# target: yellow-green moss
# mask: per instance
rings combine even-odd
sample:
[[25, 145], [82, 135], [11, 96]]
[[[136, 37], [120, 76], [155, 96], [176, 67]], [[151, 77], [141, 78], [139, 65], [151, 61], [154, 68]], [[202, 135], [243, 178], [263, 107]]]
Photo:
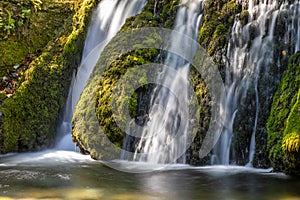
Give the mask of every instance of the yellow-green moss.
[[300, 88], [298, 93], [299, 94], [294, 96], [298, 98], [296, 102], [292, 108], [286, 123], [286, 127], [284, 133], [284, 137], [282, 143], [282, 149], [284, 153], [284, 157], [286, 166], [287, 168], [286, 170], [288, 173], [300, 175], [300, 169], [299, 171], [300, 163], [300, 112]]
[[[12, 97], [5, 100], [0, 108], [2, 115], [1, 134], [2, 142], [0, 139], [0, 152], [31, 151], [48, 147], [53, 144], [53, 140], [56, 130], [56, 123], [60, 112], [65, 102], [71, 80], [73, 70], [80, 64], [81, 55], [87, 30], [87, 25], [90, 19], [90, 15], [95, 5], [95, 0], [84, 0], [74, 2], [72, 7], [74, 11], [67, 14], [62, 22], [60, 22], [61, 30], [57, 33], [57, 37], [49, 42], [41, 55], [30, 65], [23, 78], [20, 86]], [[54, 20], [55, 24], [59, 22]]]
[[199, 41], [202, 46], [207, 49], [209, 55], [216, 55], [219, 50], [223, 49], [227, 45], [229, 38], [232, 26], [234, 21], [235, 15], [239, 11], [238, 6], [235, 0], [228, 1], [224, 0], [218, 0], [216, 1], [207, 1], [205, 4], [204, 11], [205, 13], [203, 23], [200, 32], [199, 37]]
[[288, 67], [283, 76], [281, 83], [274, 96], [270, 115], [268, 121], [267, 125], [268, 137], [268, 148], [270, 151], [269, 157], [272, 163], [273, 168], [278, 171], [284, 171], [288, 173], [300, 175], [299, 166], [300, 168], [300, 159], [299, 152], [295, 151], [297, 146], [296, 143], [298, 136], [296, 136], [300, 134], [300, 124], [299, 126], [300, 118], [299, 104], [300, 84], [300, 53], [297, 53], [290, 58]]
[[283, 142], [282, 147], [283, 151], [287, 154], [291, 154], [291, 160], [297, 159], [293, 156], [294, 153], [298, 153], [299, 152], [300, 142], [300, 137], [298, 133], [290, 133], [292, 134], [285, 135], [284, 139], [283, 137]]
[[[5, 1], [0, 1], [0, 7], [9, 12], [14, 21], [13, 29], [11, 29], [10, 34], [4, 32], [0, 36], [0, 49], [4, 49], [0, 53], [0, 76], [5, 76], [7, 69], [11, 69], [15, 65], [23, 61], [28, 54], [44, 48], [48, 42], [59, 34], [63, 30], [63, 25], [74, 13], [74, 2], [70, 1], [44, 0], [40, 6], [40, 9], [35, 9], [36, 5], [34, 5], [32, 1], [26, 0], [16, 1], [9, 2]], [[3, 21], [8, 21], [9, 15], [4, 13], [2, 17]], [[30, 14], [26, 15], [22, 14], [24, 11], [29, 10]]]

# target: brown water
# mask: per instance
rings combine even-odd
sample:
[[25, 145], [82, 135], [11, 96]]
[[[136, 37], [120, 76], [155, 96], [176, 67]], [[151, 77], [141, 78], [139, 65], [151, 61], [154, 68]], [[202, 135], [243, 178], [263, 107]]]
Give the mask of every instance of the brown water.
[[157, 170], [147, 173], [128, 173], [116, 170], [109, 167], [100, 162], [89, 159], [90, 158], [73, 152], [55, 151], [48, 151], [39, 153], [6, 155], [0, 157], [0, 200], [9, 199], [68, 199], [73, 200], [80, 199], [129, 200], [140, 199], [144, 200], [161, 199], [170, 199], [174, 200], [191, 199], [203, 200], [212, 199], [234, 199], [248, 199], [261, 200], [265, 199], [272, 200], [276, 199], [287, 200], [293, 200], [300, 199], [300, 180], [289, 177], [282, 174], [270, 173], [269, 170], [255, 169], [240, 167], [227, 167], [223, 166], [201, 167], [197, 168], [185, 165], [153, 166], [147, 166], [147, 164], [123, 162], [114, 162], [114, 166], [132, 172], [154, 167]]

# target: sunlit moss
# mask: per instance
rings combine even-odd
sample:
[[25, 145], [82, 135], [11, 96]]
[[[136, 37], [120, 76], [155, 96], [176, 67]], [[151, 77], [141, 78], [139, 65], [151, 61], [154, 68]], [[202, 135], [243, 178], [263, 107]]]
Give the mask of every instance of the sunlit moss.
[[287, 153], [295, 153], [299, 152], [300, 142], [300, 137], [298, 133], [293, 133], [289, 134], [284, 137], [282, 147], [284, 152], [285, 151]]
[[0, 142], [0, 152], [30, 151], [42, 149], [52, 145], [56, 131], [56, 123], [58, 119], [59, 113], [63, 107], [67, 96], [73, 70], [80, 64], [81, 55], [84, 44], [84, 40], [87, 30], [86, 24], [88, 24], [92, 10], [95, 5], [95, 0], [83, 0], [77, 8], [76, 13], [72, 12], [65, 15], [63, 22], [57, 38], [50, 41], [44, 49], [41, 55], [35, 60], [31, 64], [22, 79], [20, 86], [12, 97], [5, 100], [0, 108], [2, 114], [2, 118]]
[[200, 30], [199, 39], [200, 44], [207, 49], [209, 55], [216, 55], [218, 51], [222, 50], [228, 42], [235, 15], [239, 11], [237, 3], [234, 0], [226, 2], [221, 0], [215, 1], [206, 1], [204, 9], [205, 14], [202, 26]]
[[[15, 21], [14, 29], [10, 35], [6, 38], [0, 33], [0, 49], [4, 49], [0, 53], [0, 76], [7, 76], [6, 70], [11, 69], [15, 65], [23, 61], [29, 53], [33, 53], [44, 48], [51, 39], [58, 37], [63, 28], [64, 23], [66, 23], [75, 12], [72, 1], [65, 2], [61, 2], [54, 0], [44, 0], [42, 5], [40, 5], [43, 10], [40, 9], [34, 10], [35, 5], [30, 0], [23, 0], [16, 2], [0, 1], [0, 6], [11, 13], [12, 17]], [[26, 19], [21, 17], [23, 10], [30, 10], [30, 15]], [[22, 23], [22, 26], [18, 25], [18, 22]], [[5, 15], [3, 20], [9, 16]]]
[[297, 53], [290, 58], [288, 67], [283, 76], [282, 80], [278, 89], [273, 98], [271, 113], [267, 123], [268, 139], [268, 148], [270, 151], [269, 157], [275, 170], [282, 171], [289, 173], [296, 174], [300, 174], [299, 168], [300, 164], [300, 159], [299, 152], [296, 151], [298, 146], [297, 143], [300, 131], [299, 97], [300, 79], [300, 53]]

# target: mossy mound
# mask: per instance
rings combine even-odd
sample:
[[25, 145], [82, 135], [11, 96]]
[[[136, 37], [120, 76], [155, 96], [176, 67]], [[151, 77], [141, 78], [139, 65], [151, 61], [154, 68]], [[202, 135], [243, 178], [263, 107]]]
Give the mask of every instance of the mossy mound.
[[[123, 123], [125, 118], [112, 111], [115, 109], [120, 110], [120, 112], [129, 108], [129, 115], [138, 124], [142, 125], [147, 119], [149, 104], [149, 100], [154, 86], [150, 84], [146, 84], [142, 87], [136, 89], [132, 96], [122, 96], [126, 91], [126, 86], [119, 85], [118, 81], [125, 76], [127, 72], [141, 65], [153, 62], [158, 62], [164, 59], [165, 52], [159, 50], [162, 37], [146, 35], [141, 42], [141, 45], [135, 45], [135, 50], [124, 53], [116, 51], [120, 42], [116, 39], [109, 44], [104, 50], [96, 68], [88, 82], [86, 87], [82, 94], [74, 114], [73, 121], [74, 125], [73, 132], [73, 137], [83, 152], [90, 153], [93, 158], [98, 159], [103, 159], [120, 158], [120, 153], [118, 148], [112, 148], [112, 144], [116, 147], [121, 147], [125, 136], [127, 137], [124, 130], [121, 130], [116, 121]], [[162, 27], [171, 29], [174, 24], [179, 1], [159, 1], [149, 0], [142, 12], [136, 16], [129, 18], [121, 30], [115, 38], [124, 32], [144, 27]], [[193, 69], [190, 77], [191, 82], [200, 105], [197, 111], [200, 117], [198, 129], [193, 144], [187, 151], [187, 162], [196, 165], [207, 164], [207, 159], [200, 160], [199, 155], [199, 151], [210, 122], [210, 109], [211, 101], [209, 93], [201, 76], [197, 71]], [[146, 83], [149, 77], [142, 75], [144, 71], [139, 71], [139, 75], [127, 77], [129, 81], [134, 81], [136, 77], [137, 81]], [[134, 150], [139, 139], [130, 137], [131, 144], [130, 148], [125, 150], [134, 151]], [[217, 39], [225, 28], [219, 27], [213, 37]], [[157, 49], [143, 49], [144, 46], [157, 46]], [[97, 93], [93, 94], [93, 88], [97, 88]], [[112, 101], [118, 107], [112, 108]], [[153, 9], [155, 2], [157, 3], [155, 12]], [[228, 28], [233, 24], [225, 24]], [[137, 37], [134, 44], [138, 44]]]
[[[128, 18], [126, 22], [120, 31], [116, 36], [105, 48], [98, 63], [83, 92], [75, 110], [73, 121], [74, 125], [73, 132], [73, 138], [79, 145], [82, 151], [87, 152], [95, 159], [109, 159], [119, 157], [118, 149], [111, 150], [111, 142], [117, 147], [121, 147], [125, 132], [119, 128], [116, 123], [115, 118], [122, 121], [122, 116], [113, 114], [111, 102], [113, 97], [112, 93], [117, 86], [118, 81], [128, 70], [137, 66], [153, 62], [159, 53], [159, 49], [162, 39], [157, 35], [147, 35], [151, 33], [145, 33], [140, 45], [138, 39], [134, 37], [135, 43], [134, 50], [123, 53], [119, 51], [119, 46], [123, 46], [123, 41], [118, 41], [116, 38], [125, 33], [130, 35], [130, 30], [135, 30], [142, 27], [162, 27], [171, 28], [174, 22], [175, 15], [177, 10], [178, 0], [165, 2], [157, 2], [156, 10], [153, 10], [156, 0], [149, 0], [141, 13], [135, 16]], [[127, 97], [120, 98], [116, 101], [121, 110], [126, 105], [130, 105], [130, 116], [137, 117], [139, 111], [136, 110], [137, 105], [136, 98]], [[147, 93], [147, 83], [144, 88], [139, 92]], [[119, 86], [118, 91], [121, 95], [125, 89]], [[144, 46], [155, 46], [158, 48], [151, 48], [143, 49]], [[147, 78], [146, 76], [139, 80], [146, 83]], [[93, 88], [97, 88], [97, 92], [93, 95]], [[128, 77], [130, 79], [134, 81], [135, 77]], [[97, 101], [91, 107], [90, 103]], [[136, 92], [133, 96], [137, 96]]]
[[[131, 97], [121, 98], [121, 94], [125, 92], [124, 88], [116, 88], [119, 79], [129, 70], [139, 65], [146, 64], [154, 61], [158, 53], [157, 49], [141, 49], [133, 51], [129, 53], [119, 55], [114, 52], [109, 50], [110, 47], [106, 47], [103, 54], [107, 51], [112, 52], [108, 58], [102, 58], [99, 60], [105, 60], [99, 68], [107, 69], [102, 75], [102, 77], [94, 77], [90, 79], [79, 101], [73, 118], [74, 126], [73, 133], [74, 139], [79, 145], [82, 151], [90, 153], [95, 159], [108, 159], [114, 156], [112, 152], [107, 153], [111, 155], [104, 155], [105, 150], [111, 147], [109, 143], [114, 143], [115, 146], [121, 147], [126, 133], [117, 126], [115, 119], [122, 121], [122, 116], [117, 116], [112, 110], [111, 102], [114, 101], [113, 96], [113, 91], [118, 91], [120, 95], [120, 99], [116, 100], [120, 110], [127, 109], [123, 107], [129, 105], [130, 109], [130, 115], [137, 122], [146, 120], [145, 117], [148, 113], [146, 100], [140, 100], [148, 98], [143, 98], [151, 93], [152, 85], [148, 85], [135, 91]], [[216, 57], [221, 66], [221, 59], [216, 55], [226, 49], [229, 38], [230, 29], [233, 23], [234, 15], [237, 11], [237, 4], [233, 1], [228, 2], [220, 1], [217, 8], [213, 7], [210, 2], [205, 6], [204, 27], [200, 32], [200, 42], [208, 49], [219, 47], [209, 52]], [[139, 15], [129, 18], [119, 33], [142, 27], [157, 27], [172, 28], [174, 24], [179, 1], [159, 1], [149, 0], [142, 12]], [[205, 84], [198, 72], [192, 70], [190, 79], [196, 95], [200, 104], [198, 112], [200, 116], [198, 129], [193, 144], [187, 151], [188, 163], [196, 165], [207, 164], [208, 159], [199, 160], [199, 151], [210, 122], [210, 96]], [[92, 116], [88, 112], [94, 112], [93, 108], [87, 105], [92, 101], [97, 101], [95, 107], [97, 119]], [[218, 12], [218, 16], [223, 20], [218, 20], [217, 24], [213, 23], [215, 19], [210, 17], [214, 13], [211, 9]], [[126, 150], [133, 151], [135, 145], [138, 139], [131, 139], [131, 148]], [[94, 87], [98, 87], [96, 96], [91, 95], [90, 93]], [[165, 56], [164, 52], [160, 52], [160, 60]], [[201, 41], [204, 35], [208, 36], [205, 41]], [[154, 42], [145, 38], [144, 42]], [[116, 154], [118, 158], [120, 154]], [[153, 10], [154, 6], [157, 9]]]
[[289, 60], [288, 68], [285, 72], [279, 87], [273, 99], [272, 108], [270, 116], [268, 120], [267, 126], [268, 136], [268, 148], [270, 151], [269, 157], [272, 163], [272, 165], [275, 171], [283, 171], [289, 174], [293, 174], [300, 175], [299, 137], [300, 133], [300, 128], [299, 124], [300, 120], [299, 99], [300, 89], [300, 53], [293, 55]]
[[[35, 35], [28, 34], [28, 37], [35, 48], [41, 48], [45, 45], [40, 56], [32, 62], [20, 81], [18, 88], [13, 96], [4, 100], [0, 108], [1, 115], [0, 152], [3, 153], [11, 152], [32, 151], [42, 149], [51, 146], [56, 132], [56, 125], [60, 111], [63, 107], [67, 96], [73, 70], [80, 64], [81, 56], [88, 24], [92, 10], [96, 4], [95, 0], [84, 0], [80, 1], [68, 1], [68, 3], [64, 3], [60, 1], [43, 1], [43, 3], [36, 13], [36, 21], [30, 21], [28, 27], [36, 27], [31, 31], [38, 30]], [[32, 50], [28, 48], [25, 54], [17, 58], [12, 58], [13, 62], [23, 59], [27, 52]], [[34, 40], [39, 40], [39, 36], [42, 37], [41, 43]], [[50, 38], [55, 38], [49, 42]], [[25, 31], [21, 34], [27, 34]], [[12, 49], [6, 53], [12, 52]]]

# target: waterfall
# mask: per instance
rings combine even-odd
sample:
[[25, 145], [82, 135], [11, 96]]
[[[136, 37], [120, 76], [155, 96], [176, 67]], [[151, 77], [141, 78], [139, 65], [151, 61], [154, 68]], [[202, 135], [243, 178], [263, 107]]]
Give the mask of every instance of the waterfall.
[[[157, 83], [162, 83], [161, 85], [157, 85], [153, 92], [150, 103], [149, 120], [142, 130], [142, 137], [136, 149], [133, 160], [154, 163], [175, 163], [180, 156], [181, 158], [180, 162], [185, 163], [185, 156], [183, 154], [186, 149], [186, 143], [189, 126], [189, 110], [188, 106], [189, 100], [189, 83], [188, 85], [189, 68], [190, 64], [183, 59], [185, 56], [175, 55], [171, 53], [167, 53], [163, 62], [164, 66], [169, 66], [161, 72], [157, 78]], [[197, 41], [198, 31], [202, 16], [202, 1], [198, 0], [182, 0], [180, 7], [177, 12], [175, 25], [173, 30], [191, 38]], [[184, 40], [188, 37], [177, 38], [179, 37], [171, 37], [170, 42], [170, 52], [174, 49], [183, 48], [186, 55], [194, 55], [195, 53], [196, 47], [187, 46], [188, 42]]]
[[[239, 110], [240, 106], [247, 104], [246, 99], [249, 98], [249, 93], [252, 93], [252, 98], [254, 102], [254, 119], [250, 118], [251, 113], [242, 113], [242, 117], [248, 118], [249, 123], [252, 123], [252, 130], [250, 142], [246, 150], [248, 153], [248, 166], [252, 166], [255, 153], [255, 140], [258, 122], [261, 119], [259, 115], [261, 106], [260, 95], [262, 92], [271, 93], [268, 85], [264, 86], [264, 92], [259, 84], [263, 77], [267, 77], [271, 80], [277, 78], [269, 74], [272, 69], [274, 72], [274, 60], [278, 59], [278, 64], [276, 67], [281, 68], [281, 62], [280, 57], [275, 55], [275, 50], [282, 49], [275, 44], [283, 44], [292, 46], [291, 53], [286, 50], [281, 51], [284, 57], [287, 53], [291, 54], [299, 50], [299, 2], [298, 0], [293, 4], [284, 3], [280, 6], [280, 2], [276, 0], [266, 1], [261, 0], [257, 1], [250, 0], [248, 10], [249, 15], [247, 24], [243, 24], [243, 21], [237, 18], [234, 23], [227, 51], [227, 58], [228, 62], [226, 68], [225, 86], [227, 94], [226, 102], [224, 106], [225, 114], [225, 126], [217, 144], [213, 151], [212, 164], [223, 164], [221, 165], [235, 164], [235, 154], [232, 142], [236, 134], [233, 129], [236, 116], [241, 110]], [[279, 26], [278, 17], [285, 14], [288, 19], [284, 21], [286, 32], [283, 38], [276, 31], [277, 26]]]
[[59, 138], [56, 147], [57, 149], [70, 150], [74, 150], [74, 145], [72, 142], [71, 135], [72, 127], [71, 123], [74, 110], [88, 78], [89, 78], [99, 58], [102, 51], [106, 45], [116, 34], [121, 28], [127, 18], [134, 15], [139, 14], [146, 3], [146, 0], [102, 0], [93, 14], [90, 26], [89, 26], [82, 57], [82, 62], [78, 69], [74, 73], [66, 104], [62, 122], [57, 130]]
[[289, 11], [288, 13], [291, 17], [290, 23], [288, 24], [287, 31], [284, 38], [284, 42], [292, 45], [292, 50], [291, 48], [292, 53], [296, 53], [296, 52], [300, 51], [300, 1], [298, 0], [293, 3], [294, 4], [288, 5], [290, 4], [286, 3], [281, 6], [281, 10], [287, 12], [285, 11]]

